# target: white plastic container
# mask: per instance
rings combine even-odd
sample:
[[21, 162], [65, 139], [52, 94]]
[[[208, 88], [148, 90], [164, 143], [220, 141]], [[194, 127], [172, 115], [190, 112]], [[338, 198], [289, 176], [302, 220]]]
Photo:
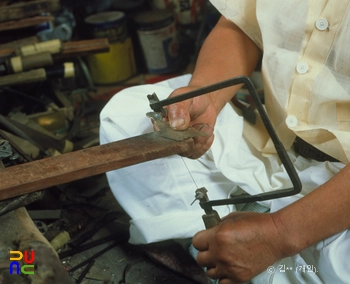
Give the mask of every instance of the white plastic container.
[[175, 22], [173, 13], [166, 10], [159, 10], [155, 11], [151, 11], [143, 12], [135, 16], [135, 21], [137, 25], [137, 30], [138, 36], [144, 56], [145, 61], [147, 68], [150, 73], [160, 74], [169, 73], [176, 70], [179, 65], [179, 46]]

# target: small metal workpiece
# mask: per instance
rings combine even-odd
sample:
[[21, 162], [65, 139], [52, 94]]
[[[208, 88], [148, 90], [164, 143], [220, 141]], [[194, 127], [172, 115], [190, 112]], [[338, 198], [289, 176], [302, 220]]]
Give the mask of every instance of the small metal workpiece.
[[0, 139], [0, 160], [4, 158], [11, 157], [13, 153], [12, 150], [11, 146], [7, 140]]
[[[149, 112], [145, 114], [151, 118], [153, 122], [157, 125], [159, 129], [156, 133], [157, 135], [177, 141], [181, 141], [198, 136], [205, 136], [208, 135], [204, 132], [199, 131], [194, 128], [190, 127], [185, 130], [179, 130], [175, 131], [174, 129], [170, 127], [169, 122], [164, 119], [167, 114], [166, 110], [162, 107], [156, 107], [153, 112]], [[147, 96], [151, 105], [159, 101], [158, 96], [154, 93]]]
[[199, 200], [200, 203], [204, 202], [209, 201], [209, 199], [207, 195], [207, 191], [208, 192], [206, 188], [203, 187], [198, 189], [195, 192], [195, 199], [191, 204], [191, 205], [197, 200]]
[[[202, 187], [202, 188], [197, 189], [195, 193], [195, 201], [198, 200], [200, 205], [205, 212], [205, 215], [201, 216], [207, 229], [211, 228], [215, 226], [221, 222], [221, 220], [217, 212], [218, 211], [213, 210], [211, 206], [204, 206], [202, 205], [209, 201], [209, 199], [207, 195], [207, 191], [208, 192], [206, 188]], [[193, 201], [192, 204], [194, 203]]]
[[158, 126], [159, 130], [159, 131], [155, 132], [155, 134], [165, 138], [168, 138], [177, 141], [181, 141], [198, 136], [207, 136], [207, 134], [192, 127], [190, 127], [185, 130], [179, 130], [175, 131], [175, 130], [171, 128], [168, 121], [163, 120], [161, 113], [157, 112], [148, 112], [146, 115], [151, 118], [154, 123]]
[[19, 158], [19, 155], [16, 153], [12, 151], [12, 148], [10, 143], [9, 142], [9, 141], [2, 139], [0, 139], [0, 170], [1, 168], [4, 169], [5, 167], [5, 166], [2, 161], [4, 159], [9, 159], [9, 161], [13, 161]]
[[[151, 107], [153, 111], [157, 113], [161, 113], [162, 116], [165, 117], [167, 116], [167, 113], [166, 109], [165, 109], [161, 106], [157, 106], [153, 108]], [[159, 100], [158, 96], [154, 93], [152, 95], [148, 95], [147, 97], [149, 101], [151, 106], [159, 102]]]

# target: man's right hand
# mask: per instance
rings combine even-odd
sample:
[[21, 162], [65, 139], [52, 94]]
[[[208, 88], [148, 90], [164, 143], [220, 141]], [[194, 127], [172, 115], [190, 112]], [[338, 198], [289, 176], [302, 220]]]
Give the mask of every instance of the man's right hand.
[[[189, 151], [181, 154], [181, 155], [192, 159], [196, 159], [203, 155], [208, 150], [212, 144], [214, 139], [213, 131], [218, 113], [215, 107], [215, 95], [211, 93], [167, 106], [168, 119], [171, 127], [175, 130], [184, 130], [191, 126], [192, 127], [203, 132], [207, 133], [207, 136], [194, 137], [194, 147]], [[173, 97], [199, 88], [202, 86], [188, 86], [177, 89], [171, 93], [169, 97]]]
[[272, 214], [251, 212], [234, 212], [223, 218], [220, 224], [210, 229], [198, 232], [193, 238], [192, 242], [194, 246], [199, 252], [197, 256], [197, 263], [203, 267], [207, 267], [207, 275], [213, 279], [220, 279], [219, 284], [245, 283], [274, 264], [278, 260], [286, 256], [284, 252], [288, 239], [277, 227]]

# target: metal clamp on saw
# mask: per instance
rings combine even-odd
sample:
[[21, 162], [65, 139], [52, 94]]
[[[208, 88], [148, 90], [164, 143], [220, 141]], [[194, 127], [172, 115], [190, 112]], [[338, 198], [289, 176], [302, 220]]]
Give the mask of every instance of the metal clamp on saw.
[[178, 96], [169, 98], [159, 101], [156, 94], [148, 95], [151, 109], [162, 116], [166, 116], [166, 110], [162, 107], [199, 96], [228, 87], [244, 83], [252, 99], [266, 129], [270, 136], [279, 157], [287, 172], [292, 183], [293, 187], [284, 189], [276, 190], [272, 192], [267, 192], [255, 195], [242, 195], [220, 200], [209, 200], [204, 187], [196, 190], [195, 198], [200, 201], [200, 205], [204, 210], [206, 214], [203, 217], [206, 227], [209, 228], [216, 225], [220, 222], [220, 218], [216, 211], [211, 208], [215, 206], [246, 203], [268, 200], [290, 196], [300, 193], [302, 187], [301, 182], [297, 173], [282, 143], [279, 139], [270, 121], [252, 82], [248, 77], [244, 76], [237, 77], [191, 91]]

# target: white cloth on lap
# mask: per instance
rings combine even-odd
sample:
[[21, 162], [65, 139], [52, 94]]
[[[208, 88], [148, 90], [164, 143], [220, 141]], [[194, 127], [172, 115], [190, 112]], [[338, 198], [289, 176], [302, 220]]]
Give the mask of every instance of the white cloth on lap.
[[[189, 238], [204, 227], [201, 217], [205, 213], [196, 202], [191, 206], [197, 187], [207, 187], [210, 200], [226, 198], [237, 189], [237, 185], [249, 194], [253, 194], [290, 187], [291, 183], [276, 154], [264, 156], [253, 148], [242, 136], [243, 122], [242, 117], [237, 114], [231, 105], [227, 104], [219, 115], [215, 129], [215, 140], [210, 150], [198, 160], [187, 159], [176, 155], [109, 172], [107, 177], [115, 197], [131, 218], [130, 227], [130, 243], [142, 244], [160, 241], [168, 239]], [[349, 230], [330, 239], [313, 246], [294, 257], [283, 260], [274, 265], [275, 274], [263, 273], [255, 279], [253, 283], [296, 283], [296, 278], [302, 283], [323, 283], [349, 283], [350, 270], [345, 271], [350, 251], [350, 239]], [[135, 136], [154, 131], [151, 122], [146, 115], [150, 110], [147, 94], [155, 92], [160, 99], [164, 99], [176, 88], [187, 85], [191, 75], [185, 75], [153, 85], [143, 85], [122, 90], [109, 101], [101, 113], [101, 127], [100, 136], [102, 144]], [[263, 202], [263, 205], [270, 207], [272, 212], [282, 208], [300, 198], [328, 180], [344, 166], [340, 163], [320, 162], [305, 159], [288, 150], [290, 156], [303, 184], [303, 191], [297, 195]], [[235, 210], [235, 205], [214, 207], [222, 217]], [[319, 271], [316, 273], [295, 271], [303, 265], [312, 265]], [[282, 265], [294, 268], [281, 273]]]

